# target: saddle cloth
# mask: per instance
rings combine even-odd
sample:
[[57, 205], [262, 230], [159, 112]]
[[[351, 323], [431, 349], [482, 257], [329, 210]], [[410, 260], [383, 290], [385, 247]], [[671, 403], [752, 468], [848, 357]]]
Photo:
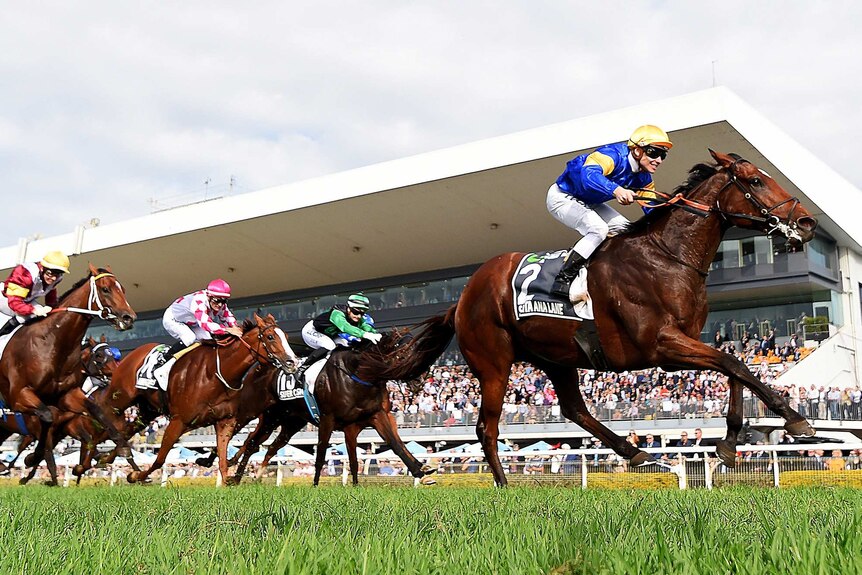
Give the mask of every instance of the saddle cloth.
[[549, 293], [556, 277], [562, 267], [567, 250], [525, 254], [512, 277], [514, 312], [517, 320], [532, 316], [544, 316], [577, 321], [594, 319], [592, 307], [592, 301], [587, 292], [587, 267], [581, 268], [577, 278], [573, 281], [569, 301]]
[[[135, 387], [141, 389], [153, 389], [156, 385], [156, 380], [153, 375], [153, 371], [162, 365], [162, 354], [170, 348], [165, 344], [158, 344], [145, 357], [141, 365], [136, 374], [136, 382]], [[178, 359], [201, 345], [200, 342], [196, 342], [174, 355], [174, 360]]]
[[293, 374], [288, 375], [280, 371], [276, 383], [276, 393], [281, 401], [305, 398], [306, 393], [313, 395], [314, 391], [314, 384], [318, 376], [322, 370], [330, 354], [312, 365], [306, 370], [303, 382], [296, 382]]

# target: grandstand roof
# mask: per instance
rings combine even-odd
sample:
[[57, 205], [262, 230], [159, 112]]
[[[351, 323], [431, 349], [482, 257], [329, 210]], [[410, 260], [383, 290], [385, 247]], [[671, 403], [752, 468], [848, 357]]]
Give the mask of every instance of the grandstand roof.
[[[73, 255], [73, 275], [84, 275], [87, 262], [111, 266], [127, 287], [130, 300], [139, 311], [163, 308], [172, 297], [201, 287], [209, 278], [222, 276], [233, 285], [236, 296], [243, 297], [479, 263], [501, 252], [538, 250], [571, 246], [575, 234], [552, 219], [545, 209], [545, 193], [572, 155], [612, 141], [623, 141], [635, 126], [645, 123], [657, 124], [669, 131], [676, 147], [656, 178], [659, 189], [669, 190], [684, 180], [687, 170], [697, 162], [710, 160], [707, 148], [738, 153], [766, 170], [819, 217], [821, 228], [845, 246], [862, 253], [862, 224], [846, 206], [859, 201], [861, 192], [724, 87], [713, 89], [276, 187], [177, 208], [132, 219], [0, 249], [2, 274], [19, 262], [39, 259], [47, 250], [60, 249]], [[630, 218], [638, 218], [638, 207], [622, 209]]]

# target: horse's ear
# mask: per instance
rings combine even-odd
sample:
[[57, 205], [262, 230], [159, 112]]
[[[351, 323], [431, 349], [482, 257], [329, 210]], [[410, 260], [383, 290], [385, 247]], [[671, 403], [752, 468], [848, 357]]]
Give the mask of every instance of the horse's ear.
[[266, 320], [269, 322], [273, 323], [277, 323], [277, 320], [271, 313], [267, 315]]
[[95, 276], [99, 273], [97, 268], [93, 266], [92, 262], [88, 262], [89, 272], [90, 270], [91, 275]]
[[[88, 339], [88, 343], [89, 347], [94, 347], [96, 344], [97, 343], [95, 339], [91, 336], [89, 336]], [[104, 336], [102, 338], [104, 341]]]
[[735, 161], [731, 156], [715, 151], [710, 148], [709, 151], [712, 156], [719, 165], [726, 168], [732, 165]]
[[100, 338], [100, 342], [102, 343], [106, 343], [107, 341], [107, 339], [105, 335], [103, 333]]
[[255, 312], [253, 315], [255, 321], [258, 326], [262, 328], [266, 325], [262, 318]]

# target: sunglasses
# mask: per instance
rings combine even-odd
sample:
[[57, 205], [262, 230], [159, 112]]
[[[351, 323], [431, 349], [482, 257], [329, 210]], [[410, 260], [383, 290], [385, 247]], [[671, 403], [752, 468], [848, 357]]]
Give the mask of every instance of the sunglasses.
[[227, 302], [227, 298], [211, 298], [210, 300], [211, 304], [215, 305], [219, 305], [224, 304]]
[[645, 154], [650, 158], [655, 159], [659, 159], [664, 160], [668, 154], [668, 150], [664, 148], [655, 146], [649, 145], [643, 148]]
[[63, 275], [63, 271], [56, 270], [49, 268], [44, 268], [43, 270], [43, 274], [46, 275], [50, 275], [54, 277], [59, 277]]
[[348, 307], [348, 311], [356, 315], [363, 315], [365, 312], [365, 310], [357, 309], [359, 308]]

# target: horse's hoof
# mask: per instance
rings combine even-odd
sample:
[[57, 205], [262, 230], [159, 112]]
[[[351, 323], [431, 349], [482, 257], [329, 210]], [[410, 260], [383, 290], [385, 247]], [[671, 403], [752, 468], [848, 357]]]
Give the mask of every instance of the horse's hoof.
[[633, 467], [639, 467], [656, 463], [656, 459], [650, 454], [641, 450], [640, 452], [630, 459], [630, 465]]
[[28, 477], [23, 477], [19, 479], [19, 485], [26, 485], [28, 482], [30, 478]]
[[234, 476], [229, 476], [223, 483], [227, 486], [234, 486], [239, 485], [241, 479]]
[[127, 475], [127, 479], [128, 483], [135, 483], [139, 481], [140, 476], [140, 472], [138, 471], [132, 471]]
[[24, 460], [25, 467], [33, 467], [41, 461], [41, 457], [34, 452], [27, 455]]
[[434, 473], [437, 472], [437, 468], [426, 465], [421, 466], [421, 470], [425, 475], [429, 475]]
[[86, 471], [83, 465], [79, 464], [76, 464], [72, 469], [72, 473], [76, 476], [80, 478], [85, 472]]
[[716, 454], [722, 463], [724, 465], [729, 468], [734, 468], [736, 465], [736, 447], [725, 440], [720, 440], [716, 446]]
[[130, 447], [126, 446], [125, 447], [121, 447], [117, 448], [116, 452], [118, 456], [122, 457], [127, 458], [131, 457], [131, 451]]
[[44, 483], [44, 485], [50, 487], [54, 487], [58, 486], [58, 482], [54, 480], [46, 480]]
[[426, 486], [433, 485], [437, 483], [435, 479], [428, 475], [424, 475], [419, 479], [419, 483]]
[[195, 464], [202, 467], [211, 467], [213, 462], [213, 460], [209, 457], [200, 457], [195, 460]]
[[809, 424], [807, 420], [803, 419], [792, 423], [787, 422], [784, 427], [789, 434], [793, 436], [813, 436], [816, 434], [816, 430]]
[[2, 474], [6, 473], [9, 469], [9, 467], [3, 463], [1, 461], [0, 463], [0, 474]]

